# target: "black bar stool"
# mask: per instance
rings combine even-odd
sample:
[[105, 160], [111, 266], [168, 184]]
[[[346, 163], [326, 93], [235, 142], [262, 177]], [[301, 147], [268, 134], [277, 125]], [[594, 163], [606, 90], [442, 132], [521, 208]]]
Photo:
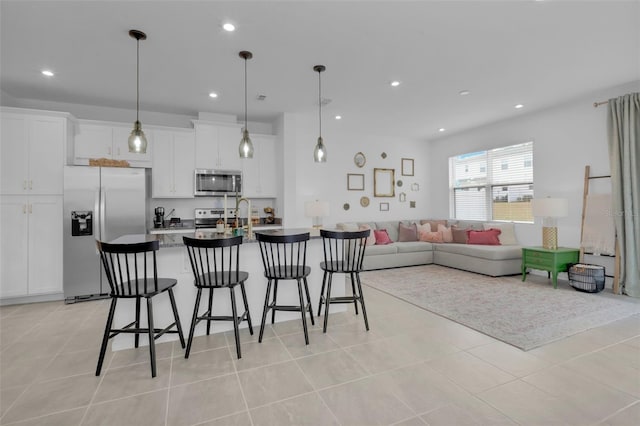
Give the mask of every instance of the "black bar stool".
[[[321, 293], [318, 310], [318, 316], [320, 316], [322, 304], [325, 303], [323, 332], [326, 332], [328, 321], [329, 305], [333, 303], [354, 303], [356, 316], [358, 312], [358, 301], [361, 306], [366, 329], [368, 331], [369, 327], [359, 273], [362, 269], [362, 265], [366, 246], [366, 238], [370, 235], [371, 230], [348, 232], [321, 230], [320, 233], [323, 239], [324, 261], [320, 263], [320, 267], [324, 272]], [[332, 278], [334, 273], [349, 274], [352, 288], [352, 296], [331, 297]]]
[[[249, 330], [253, 336], [253, 330], [244, 283], [248, 279], [249, 273], [239, 270], [239, 248], [242, 243], [242, 236], [232, 238], [200, 239], [183, 237], [184, 244], [187, 248], [193, 273], [195, 278], [194, 283], [198, 290], [195, 302], [186, 351], [185, 358], [189, 358], [195, 327], [202, 320], [207, 320], [207, 335], [210, 334], [211, 321], [233, 321], [237, 358], [241, 359], [241, 351], [239, 333], [239, 324], [246, 319]], [[228, 288], [230, 292], [232, 316], [212, 315], [213, 292], [215, 288]], [[198, 312], [203, 288], [209, 290], [208, 310], [199, 316]], [[235, 286], [240, 286], [244, 308], [244, 312], [238, 316], [235, 295]]]
[[[262, 339], [268, 310], [272, 310], [271, 323], [275, 323], [275, 311], [297, 311], [301, 312], [305, 341], [309, 345], [306, 317], [306, 312], [310, 313], [311, 323], [315, 325], [308, 286], [307, 278], [311, 271], [310, 267], [306, 266], [306, 250], [309, 233], [305, 232], [300, 234], [282, 235], [272, 235], [260, 233], [256, 233], [256, 237], [259, 243], [264, 267], [264, 274], [268, 281], [262, 318], [259, 337], [259, 343]], [[298, 285], [298, 292], [300, 304], [296, 306], [286, 305], [277, 305], [277, 298], [278, 284], [280, 280], [296, 280]], [[273, 286], [273, 297], [269, 303], [272, 284]], [[303, 287], [306, 295], [306, 304], [303, 292]]]
[[[155, 340], [166, 333], [178, 333], [182, 347], [186, 347], [172, 288], [177, 284], [177, 279], [163, 278], [157, 278], [156, 252], [159, 248], [159, 241], [153, 241], [130, 244], [112, 244], [96, 241], [102, 262], [111, 291], [111, 305], [102, 343], [96, 372], [96, 376], [100, 375], [108, 340], [121, 333], [135, 333], [135, 347], [139, 347], [139, 334], [144, 333], [148, 334], [152, 376], [156, 377], [155, 346]], [[152, 298], [164, 291], [168, 292], [174, 317], [174, 322], [168, 326], [162, 329], [155, 328], [153, 320]], [[136, 304], [135, 321], [119, 329], [112, 328], [117, 301], [124, 298], [134, 298]], [[147, 310], [148, 328], [140, 328], [140, 302], [142, 298], [146, 298]], [[153, 269], [149, 277], [149, 268]], [[175, 326], [177, 330], [170, 330]]]

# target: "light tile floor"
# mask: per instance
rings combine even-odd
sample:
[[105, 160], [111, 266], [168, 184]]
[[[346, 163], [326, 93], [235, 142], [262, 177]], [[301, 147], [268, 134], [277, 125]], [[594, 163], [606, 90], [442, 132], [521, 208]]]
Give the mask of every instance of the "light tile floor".
[[310, 345], [305, 347], [299, 320], [268, 326], [262, 345], [246, 332], [242, 332], [242, 360], [236, 360], [233, 335], [228, 332], [196, 338], [189, 361], [184, 359], [181, 345], [171, 342], [157, 345], [158, 377], [151, 379], [147, 347], [108, 353], [102, 377], [94, 377], [100, 340], [108, 310], [108, 301], [88, 302], [65, 306], [62, 302], [0, 307], [0, 424], [30, 425], [330, 425], [483, 425], [506, 424], [539, 425], [640, 425], [640, 315], [525, 352], [368, 287], [364, 287], [371, 328], [367, 333], [361, 317], [350, 311], [331, 315], [328, 333], [322, 334], [320, 322], [310, 330]]

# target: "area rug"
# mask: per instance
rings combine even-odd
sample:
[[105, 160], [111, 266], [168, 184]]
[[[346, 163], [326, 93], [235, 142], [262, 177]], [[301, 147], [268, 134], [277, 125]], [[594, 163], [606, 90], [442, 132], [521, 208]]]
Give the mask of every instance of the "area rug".
[[526, 351], [580, 332], [640, 313], [640, 300], [612, 294], [608, 289], [596, 294], [579, 292], [559, 281], [558, 289], [554, 289], [550, 281], [539, 276], [522, 283], [520, 276], [502, 277], [496, 278], [435, 265], [413, 267], [363, 272], [361, 276], [363, 284], [370, 286], [424, 309], [454, 321]]

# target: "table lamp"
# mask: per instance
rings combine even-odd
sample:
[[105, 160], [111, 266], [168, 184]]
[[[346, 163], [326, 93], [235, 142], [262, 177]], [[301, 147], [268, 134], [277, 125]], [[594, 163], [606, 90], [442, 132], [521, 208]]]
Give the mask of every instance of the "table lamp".
[[329, 203], [327, 202], [315, 200], [316, 201], [309, 201], [305, 202], [305, 216], [313, 218], [313, 228], [318, 229], [322, 227], [322, 217], [329, 215]]
[[557, 217], [564, 217], [568, 215], [568, 203], [567, 199], [559, 198], [549, 198], [538, 198], [532, 200], [532, 212], [534, 217], [541, 217], [543, 221], [542, 224], [542, 243], [544, 248], [547, 249], [556, 250], [558, 247]]

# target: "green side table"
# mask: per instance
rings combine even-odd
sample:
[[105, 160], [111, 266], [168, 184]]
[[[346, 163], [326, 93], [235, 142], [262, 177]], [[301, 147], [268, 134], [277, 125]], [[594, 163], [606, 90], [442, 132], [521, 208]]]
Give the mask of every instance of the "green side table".
[[553, 287], [557, 289], [557, 276], [559, 272], [566, 272], [568, 269], [568, 264], [577, 263], [579, 258], [579, 249], [567, 248], [560, 247], [554, 250], [541, 247], [524, 247], [522, 250], [522, 281], [525, 282], [527, 269], [528, 268], [548, 271], [552, 276]]

